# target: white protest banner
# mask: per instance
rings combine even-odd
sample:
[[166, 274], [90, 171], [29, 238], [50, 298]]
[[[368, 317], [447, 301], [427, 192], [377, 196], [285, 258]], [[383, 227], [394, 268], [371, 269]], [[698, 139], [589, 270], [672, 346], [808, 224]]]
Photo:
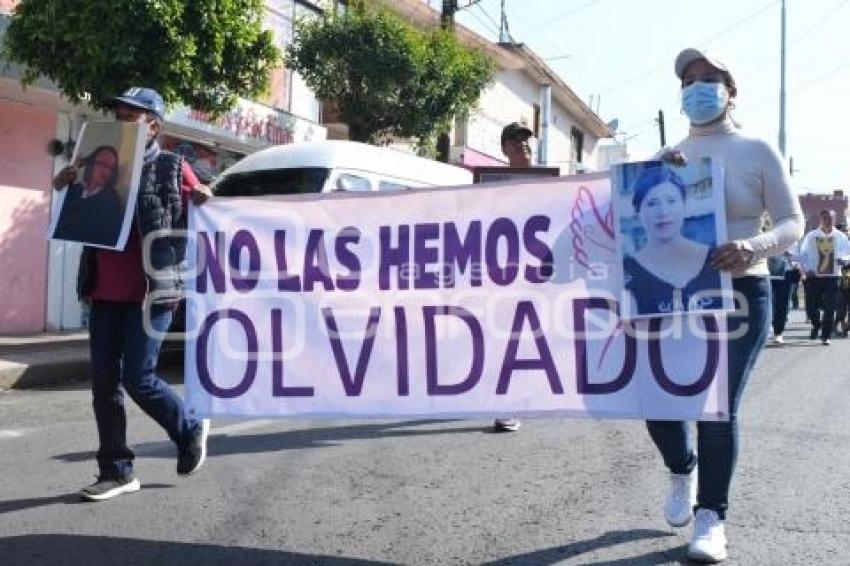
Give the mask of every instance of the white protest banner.
[[191, 210], [189, 259], [193, 272], [188, 282], [185, 380], [189, 410], [199, 415], [268, 416], [558, 416], [722, 420], [727, 418], [725, 319], [720, 313], [622, 321], [616, 315], [622, 291], [622, 275], [616, 249], [609, 178], [599, 175], [433, 190], [281, 197], [215, 199]]

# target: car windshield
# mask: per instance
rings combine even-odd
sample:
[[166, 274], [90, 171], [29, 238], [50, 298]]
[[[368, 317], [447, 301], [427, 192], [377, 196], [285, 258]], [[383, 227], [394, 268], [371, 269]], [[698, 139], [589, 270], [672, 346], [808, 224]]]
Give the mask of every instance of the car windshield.
[[247, 196], [280, 195], [311, 193], [317, 193], [321, 191], [328, 177], [330, 170], [326, 168], [291, 168], [283, 169], [262, 170], [229, 174], [224, 176], [214, 185], [213, 190], [216, 196]]

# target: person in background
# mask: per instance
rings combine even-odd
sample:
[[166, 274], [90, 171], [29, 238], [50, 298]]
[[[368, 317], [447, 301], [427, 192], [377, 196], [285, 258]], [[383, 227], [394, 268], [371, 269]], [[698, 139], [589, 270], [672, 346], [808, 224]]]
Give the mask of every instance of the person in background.
[[[124, 251], [85, 248], [81, 258], [78, 279], [78, 295], [91, 304], [89, 326], [93, 407], [100, 444], [96, 456], [99, 469], [97, 481], [81, 490], [80, 494], [85, 500], [102, 501], [139, 490], [142, 486], [133, 471], [134, 454], [127, 444], [124, 390], [154, 420], [165, 430], [177, 448], [177, 475], [189, 475], [198, 470], [205, 461], [209, 421], [196, 419], [188, 415], [182, 400], [156, 372], [162, 337], [169, 327], [181, 290], [180, 264], [185, 256], [186, 238], [181, 236], [155, 237], [155, 231], [185, 229], [188, 203], [201, 204], [211, 196], [207, 188], [199, 183], [186, 162], [179, 156], [160, 149], [157, 139], [164, 118], [165, 104], [158, 92], [148, 88], [132, 88], [113, 100], [114, 114], [118, 121], [140, 123], [148, 133], [133, 226]], [[54, 188], [63, 187], [76, 177], [76, 166], [62, 169], [54, 180]], [[143, 264], [142, 241], [150, 245], [145, 256], [150, 262], [150, 273]], [[146, 330], [146, 322], [155, 334], [149, 335]]]
[[[835, 299], [835, 317], [833, 331], [834, 335], [845, 337], [847, 328], [846, 322], [848, 310], [848, 291], [850, 291], [850, 287], [847, 286], [850, 280], [845, 281], [845, 272], [847, 269], [847, 262], [843, 259], [839, 257], [838, 262], [840, 266], [840, 275], [838, 281]], [[847, 236], [847, 225], [838, 223], [835, 226], [836, 230]]]
[[794, 311], [800, 309], [799, 302], [799, 289], [802, 278], [802, 269], [797, 261], [792, 260], [792, 270], [785, 273], [789, 283], [789, 290], [791, 307]]
[[783, 334], [787, 323], [790, 292], [790, 281], [788, 274], [795, 270], [791, 262], [791, 253], [786, 251], [781, 254], [769, 257], [767, 261], [770, 275], [772, 306], [772, 318], [773, 342], [781, 345], [784, 341]]
[[847, 337], [850, 330], [850, 322], [848, 320], [850, 313], [850, 263], [845, 263], [841, 268], [841, 275], [839, 279], [836, 300], [836, 319], [834, 333], [843, 337]]
[[[513, 168], [531, 168], [532, 150], [529, 141], [533, 136], [533, 131], [517, 122], [513, 122], [504, 127], [501, 134], [501, 148], [503, 153], [508, 159], [509, 166]], [[505, 417], [507, 418], [496, 418], [492, 429], [497, 432], [514, 432], [519, 430], [522, 422], [518, 419]]]
[[806, 234], [800, 245], [800, 255], [806, 275], [806, 310], [811, 326], [810, 339], [815, 340], [820, 335], [822, 345], [829, 345], [834, 326], [835, 310], [835, 303], [840, 275], [840, 263], [850, 255], [850, 241], [845, 234], [835, 229], [833, 211], [822, 210], [819, 215], [820, 223], [818, 227]]
[[[661, 158], [672, 164], [707, 158], [721, 161], [725, 168], [725, 206], [728, 240], [712, 252], [711, 264], [717, 269], [732, 273], [736, 310], [727, 314], [727, 329], [722, 339], [726, 341], [728, 386], [728, 421], [697, 423], [697, 447], [695, 452], [689, 439], [687, 423], [676, 421], [647, 421], [648, 431], [670, 473], [670, 483], [664, 506], [665, 519], [673, 526], [684, 526], [693, 520], [694, 526], [687, 553], [692, 560], [717, 562], [727, 558], [725, 520], [729, 505], [729, 491], [738, 453], [738, 410], [752, 369], [766, 341], [770, 314], [770, 288], [766, 258], [776, 255], [794, 244], [802, 236], [803, 218], [798, 200], [791, 187], [787, 169], [777, 151], [764, 141], [740, 133], [730, 114], [738, 91], [732, 74], [725, 64], [697, 49], [690, 48], [679, 52], [673, 67], [680, 82], [682, 109], [691, 124], [688, 136], [674, 147], [663, 152]], [[771, 227], [762, 233], [761, 220], [765, 212], [771, 216]]]
[[530, 142], [534, 135], [530, 129], [517, 122], [513, 122], [504, 127], [501, 134], [501, 148], [503, 153], [508, 159], [509, 166], [513, 168], [528, 168], [532, 166], [532, 150]]

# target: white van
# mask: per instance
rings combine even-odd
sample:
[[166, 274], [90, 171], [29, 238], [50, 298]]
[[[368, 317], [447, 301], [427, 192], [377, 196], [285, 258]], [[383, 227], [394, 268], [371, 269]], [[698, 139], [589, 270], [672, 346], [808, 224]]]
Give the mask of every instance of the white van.
[[223, 172], [211, 187], [217, 196], [250, 196], [347, 191], [382, 191], [421, 187], [463, 185], [472, 183], [472, 173], [466, 169], [415, 156], [396, 150], [354, 142], [333, 140], [276, 146], [265, 149], [246, 157]]

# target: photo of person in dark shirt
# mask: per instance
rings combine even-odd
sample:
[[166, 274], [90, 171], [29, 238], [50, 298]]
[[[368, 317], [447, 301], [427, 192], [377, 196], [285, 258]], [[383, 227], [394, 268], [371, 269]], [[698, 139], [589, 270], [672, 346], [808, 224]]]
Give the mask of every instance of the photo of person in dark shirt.
[[67, 190], [53, 235], [55, 239], [67, 240], [96, 245], [114, 247], [120, 235], [124, 210], [119, 196], [116, 191], [116, 184], [119, 168], [119, 156], [115, 148], [102, 144], [86, 157], [80, 160], [77, 166], [69, 169], [68, 177], [72, 174], [76, 177], [76, 169], [84, 167], [83, 182], [74, 182], [73, 177], [61, 179], [66, 184], [55, 188]]
[[694, 310], [709, 310], [722, 308], [720, 273], [710, 263], [711, 247], [687, 237], [683, 232], [686, 216], [687, 193], [684, 181], [666, 165], [646, 168], [635, 181], [632, 203], [645, 238], [645, 243], [633, 255], [623, 254], [624, 284], [634, 304], [634, 313], [640, 315], [661, 315]]

